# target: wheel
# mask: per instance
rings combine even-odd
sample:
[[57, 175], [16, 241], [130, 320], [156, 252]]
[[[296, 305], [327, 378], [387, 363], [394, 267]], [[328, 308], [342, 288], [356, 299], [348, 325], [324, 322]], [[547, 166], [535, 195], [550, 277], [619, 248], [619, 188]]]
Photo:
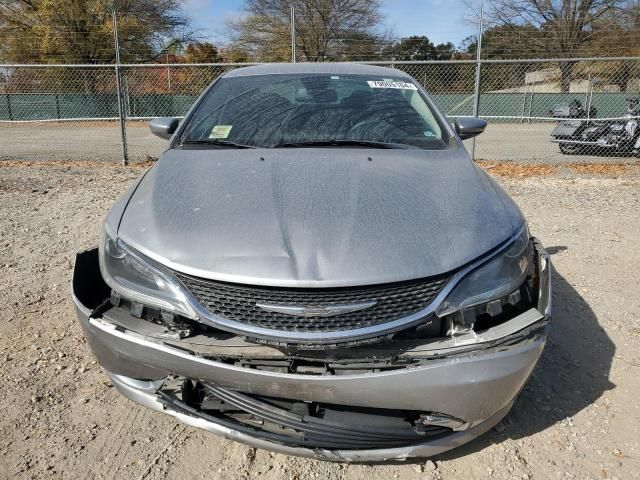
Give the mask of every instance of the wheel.
[[572, 155], [579, 154], [582, 148], [578, 145], [565, 143], [560, 143], [559, 146], [561, 153], [567, 155]]

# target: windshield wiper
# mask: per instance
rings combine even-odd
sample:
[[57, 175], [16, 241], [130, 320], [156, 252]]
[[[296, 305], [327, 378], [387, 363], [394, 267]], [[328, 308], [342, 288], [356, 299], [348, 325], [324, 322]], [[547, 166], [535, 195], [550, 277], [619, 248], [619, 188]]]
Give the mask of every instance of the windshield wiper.
[[396, 143], [361, 140], [345, 140], [335, 139], [337, 140], [314, 141], [281, 143], [272, 146], [271, 148], [285, 148], [312, 147], [357, 146], [371, 148], [394, 149], [411, 149], [420, 148], [411, 145]]
[[249, 145], [242, 144], [227, 140], [213, 139], [200, 139], [198, 140], [187, 140], [183, 141], [180, 145], [208, 145], [228, 147], [233, 148], [252, 149], [257, 147]]

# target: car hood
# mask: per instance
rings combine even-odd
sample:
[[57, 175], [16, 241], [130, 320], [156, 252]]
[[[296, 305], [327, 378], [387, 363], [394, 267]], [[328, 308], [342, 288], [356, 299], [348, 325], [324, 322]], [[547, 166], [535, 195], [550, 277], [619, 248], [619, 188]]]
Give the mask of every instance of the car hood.
[[237, 149], [168, 150], [139, 183], [122, 214], [117, 234], [122, 240], [144, 254], [177, 271], [209, 279], [260, 285], [307, 287], [334, 287], [384, 283], [432, 276], [453, 270], [473, 260], [507, 240], [523, 222], [516, 206], [491, 178], [471, 162], [463, 148], [441, 151], [319, 148], [315, 149]]

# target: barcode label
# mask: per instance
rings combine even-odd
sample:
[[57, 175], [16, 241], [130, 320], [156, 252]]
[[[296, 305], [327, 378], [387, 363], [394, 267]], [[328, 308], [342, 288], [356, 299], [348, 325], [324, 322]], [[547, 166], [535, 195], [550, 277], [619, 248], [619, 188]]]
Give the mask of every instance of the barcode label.
[[394, 81], [367, 81], [368, 85], [372, 88], [393, 89], [413, 90], [417, 91], [418, 89], [413, 83]]

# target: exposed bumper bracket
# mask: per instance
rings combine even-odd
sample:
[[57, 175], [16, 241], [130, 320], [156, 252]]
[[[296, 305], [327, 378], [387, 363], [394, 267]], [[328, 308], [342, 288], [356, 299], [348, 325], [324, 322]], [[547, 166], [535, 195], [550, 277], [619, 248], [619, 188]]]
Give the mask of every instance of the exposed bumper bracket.
[[131, 379], [108, 372], [114, 385], [123, 396], [154, 410], [165, 413], [190, 426], [203, 429], [228, 439], [258, 448], [264, 449], [288, 455], [293, 455], [329, 461], [350, 462], [370, 462], [394, 460], [404, 460], [415, 457], [422, 458], [430, 457], [466, 443], [483, 434], [497, 424], [508, 412], [512, 406], [511, 402], [480, 424], [467, 430], [453, 433], [445, 437], [437, 438], [421, 443], [403, 447], [354, 450], [341, 450], [315, 449], [289, 446], [264, 438], [258, 438], [221, 424], [190, 410], [188, 406], [165, 402], [161, 401], [158, 395], [149, 391], [152, 386], [152, 381], [145, 385], [135, 382]]

